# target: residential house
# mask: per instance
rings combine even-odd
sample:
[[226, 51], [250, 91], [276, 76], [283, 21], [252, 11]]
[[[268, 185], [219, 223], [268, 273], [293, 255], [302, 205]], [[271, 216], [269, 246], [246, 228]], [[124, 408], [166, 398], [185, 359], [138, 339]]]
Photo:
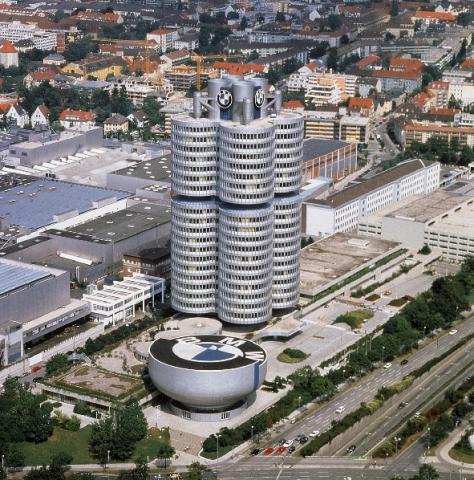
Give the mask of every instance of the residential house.
[[64, 128], [89, 127], [94, 126], [95, 122], [95, 116], [93, 112], [89, 111], [83, 111], [77, 110], [67, 109], [62, 111], [59, 117], [59, 121]]
[[129, 128], [129, 120], [124, 116], [120, 114], [116, 113], [104, 121], [103, 128], [106, 135], [115, 133], [120, 132], [128, 132]]
[[19, 58], [18, 51], [15, 47], [11, 42], [7, 40], [3, 40], [2, 44], [0, 46], [0, 64], [6, 68], [13, 67], [11, 66], [18, 67], [19, 65]]
[[353, 97], [349, 99], [348, 112], [352, 115], [357, 115], [372, 118], [375, 112], [375, 108], [374, 103], [372, 98]]
[[237, 63], [221, 61], [215, 61], [213, 67], [218, 70], [219, 70], [220, 76], [227, 75], [235, 75], [247, 77], [252, 76], [259, 74], [266, 73], [268, 70], [265, 65], [255, 64], [249, 64]]
[[50, 54], [43, 59], [43, 64], [46, 65], [51, 65], [60, 66], [65, 65], [66, 61], [63, 55], [59, 54]]
[[14, 123], [19, 127], [22, 128], [29, 124], [30, 120], [28, 113], [18, 104], [13, 104], [9, 109], [6, 115], [8, 121]]
[[454, 14], [447, 12], [442, 12], [430, 11], [418, 10], [412, 18], [413, 22], [420, 22], [426, 26], [434, 24], [452, 23], [456, 21], [456, 17]]
[[130, 122], [138, 128], [143, 128], [147, 126], [149, 122], [148, 121], [148, 117], [146, 113], [142, 110], [138, 110], [128, 115], [127, 118]]
[[39, 105], [32, 114], [31, 117], [30, 123], [32, 127], [36, 126], [37, 125], [49, 125], [49, 109], [44, 105]]

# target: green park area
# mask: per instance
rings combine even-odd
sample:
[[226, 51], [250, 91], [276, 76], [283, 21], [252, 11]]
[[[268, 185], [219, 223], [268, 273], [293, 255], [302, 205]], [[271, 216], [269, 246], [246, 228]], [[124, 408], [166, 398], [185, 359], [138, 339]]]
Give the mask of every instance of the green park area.
[[345, 323], [350, 326], [352, 330], [361, 328], [363, 325], [365, 320], [372, 318], [375, 314], [370, 310], [365, 309], [357, 310], [343, 314], [337, 317], [334, 323]]
[[[23, 453], [26, 465], [42, 465], [49, 464], [52, 458], [62, 452], [67, 452], [72, 455], [74, 464], [91, 464], [98, 463], [98, 460], [92, 456], [89, 448], [92, 432], [92, 426], [87, 426], [75, 432], [55, 427], [52, 434], [47, 441], [38, 444], [29, 442], [22, 442], [17, 444], [18, 449]], [[135, 450], [129, 459], [120, 460], [120, 463], [129, 462], [133, 462], [140, 456], [152, 458], [156, 458], [159, 452], [160, 446], [164, 444], [169, 445], [169, 434], [168, 430], [152, 429], [148, 430], [146, 437], [135, 444]], [[118, 462], [118, 460], [112, 460], [112, 462]]]

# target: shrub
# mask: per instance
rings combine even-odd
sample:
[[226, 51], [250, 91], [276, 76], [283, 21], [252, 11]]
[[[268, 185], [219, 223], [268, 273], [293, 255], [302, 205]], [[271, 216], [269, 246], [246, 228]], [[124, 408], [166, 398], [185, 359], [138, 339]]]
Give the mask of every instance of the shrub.
[[78, 401], [74, 406], [74, 410], [73, 408], [74, 413], [76, 413], [82, 415], [91, 416], [92, 411], [88, 404], [87, 403], [83, 401]]

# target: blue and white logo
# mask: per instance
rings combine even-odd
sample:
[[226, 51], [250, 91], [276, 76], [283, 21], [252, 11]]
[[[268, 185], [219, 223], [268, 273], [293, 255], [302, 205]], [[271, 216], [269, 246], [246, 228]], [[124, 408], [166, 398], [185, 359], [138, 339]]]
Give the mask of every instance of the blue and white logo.
[[230, 108], [233, 102], [233, 96], [231, 92], [225, 89], [221, 89], [217, 95], [216, 98], [218, 104], [220, 108], [225, 109], [226, 109]]
[[184, 360], [195, 362], [202, 362], [211, 363], [226, 362], [234, 359], [240, 357], [259, 362], [265, 360], [265, 354], [263, 350], [255, 351], [255, 345], [245, 340], [232, 337], [224, 337], [217, 341], [208, 340], [197, 337], [183, 337], [176, 340], [175, 344], [172, 348], [173, 353], [178, 357]]
[[263, 90], [261, 89], [260, 89], [256, 91], [254, 97], [254, 104], [256, 108], [261, 108], [265, 100], [265, 94]]

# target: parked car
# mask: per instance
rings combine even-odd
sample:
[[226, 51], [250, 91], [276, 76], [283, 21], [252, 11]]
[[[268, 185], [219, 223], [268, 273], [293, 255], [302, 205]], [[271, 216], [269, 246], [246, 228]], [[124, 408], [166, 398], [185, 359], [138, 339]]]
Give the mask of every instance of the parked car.
[[403, 366], [408, 364], [408, 360], [407, 359], [403, 359], [400, 363], [400, 365], [401, 365]]
[[294, 452], [296, 449], [297, 448], [293, 445], [291, 445], [288, 449], [288, 453], [290, 453], [290, 454]]
[[388, 364], [387, 362], [384, 366], [384, 369], [389, 369], [392, 365], [392, 364], [388, 362]]
[[308, 437], [304, 436], [301, 436], [298, 441], [299, 441], [300, 444], [303, 444], [307, 442], [308, 441]]
[[260, 448], [256, 448], [252, 449], [250, 453], [252, 456], [256, 456], [260, 454], [261, 450]]
[[286, 448], [288, 448], [292, 446], [293, 444], [293, 440], [289, 440], [285, 442], [282, 446]]
[[345, 407], [343, 406], [341, 406], [337, 408], [335, 412], [339, 414], [343, 413], [345, 411]]
[[457, 330], [455, 329], [453, 329], [449, 331], [449, 335], [455, 335], [457, 332]]
[[352, 454], [356, 449], [356, 445], [352, 445], [348, 447], [346, 452], [348, 453], [346, 454]]
[[310, 438], [314, 438], [318, 436], [319, 436], [320, 432], [319, 430], [314, 430], [316, 431], [312, 431], [309, 435]]
[[403, 401], [399, 404], [398, 408], [401, 409], [407, 406], [408, 404], [408, 402]]

